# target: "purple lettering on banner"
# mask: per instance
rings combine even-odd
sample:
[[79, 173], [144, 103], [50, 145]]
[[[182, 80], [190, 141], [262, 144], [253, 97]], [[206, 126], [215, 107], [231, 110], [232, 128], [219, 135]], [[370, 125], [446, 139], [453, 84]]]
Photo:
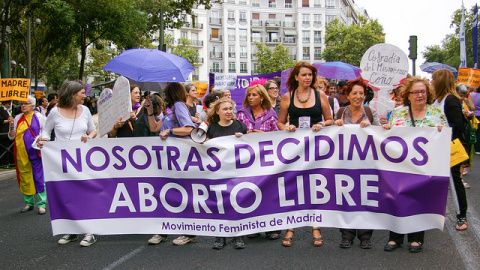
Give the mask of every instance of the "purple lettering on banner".
[[[189, 167], [192, 166], [196, 166], [198, 167], [200, 171], [204, 171], [204, 169], [202, 161], [200, 154], [196, 148], [192, 147], [191, 147], [184, 169], [184, 171], [188, 171]], [[195, 161], [193, 160], [195, 157]]]
[[304, 137], [304, 150], [305, 162], [311, 161], [310, 160], [310, 138], [308, 137]]
[[[404, 161], [407, 156], [408, 152], [408, 147], [405, 141], [401, 138], [397, 136], [391, 136], [382, 141], [381, 146], [381, 151], [385, 159], [386, 159], [390, 162], [395, 163], [399, 163]], [[386, 145], [391, 142], [398, 142], [402, 147], [402, 154], [397, 158], [393, 158], [388, 155], [386, 151]]]
[[162, 167], [161, 162], [161, 158], [160, 151], [163, 151], [163, 146], [152, 146], [152, 150], [155, 151], [157, 161], [157, 165], [158, 169], [160, 169], [161, 171]]
[[273, 155], [273, 151], [272, 149], [268, 150], [265, 150], [265, 146], [272, 146], [274, 142], [270, 141], [262, 141], [258, 143], [260, 144], [259, 145], [260, 151], [259, 149], [260, 163], [261, 167], [272, 166], [274, 165], [274, 161], [268, 161], [265, 159], [267, 155]]
[[[351, 212], [364, 211], [387, 214], [398, 217], [404, 217], [421, 214], [445, 214], [448, 186], [448, 177], [431, 176], [372, 169], [324, 169], [320, 168], [299, 172], [294, 171], [255, 177], [241, 177], [222, 179], [175, 179], [159, 177], [148, 177], [97, 179], [78, 181], [50, 181], [46, 183], [49, 194], [49, 206], [52, 220], [61, 219], [83, 220], [88, 219], [123, 218], [153, 218], [210, 219], [235, 220], [264, 215], [305, 210], [330, 210]], [[279, 181], [284, 181], [284, 193], [288, 196], [282, 200], [294, 201], [292, 204], [281, 206], [278, 188]], [[338, 177], [348, 179], [351, 190], [338, 192], [337, 188], [341, 188], [336, 183]], [[123, 194], [119, 199], [122, 203], [112, 208], [114, 195], [119, 187], [124, 187]], [[151, 186], [154, 196], [146, 199], [139, 187]], [[140, 205], [146, 205], [146, 200], [156, 200], [155, 208], [142, 211]], [[195, 210], [194, 200], [202, 202], [211, 212]], [[226, 186], [220, 197], [212, 187], [220, 185]], [[312, 186], [310, 182], [316, 179], [324, 179], [325, 183], [317, 183]], [[315, 197], [322, 194], [331, 194], [325, 200]], [[337, 198], [341, 200], [348, 198], [349, 203], [337, 204]], [[304, 201], [299, 202], [298, 194], [305, 194]], [[368, 195], [368, 203], [363, 204], [362, 197]], [[203, 200], [197, 197], [193, 199], [193, 194], [207, 197]], [[128, 202], [137, 211], [133, 211], [124, 202]], [[368, 186], [362, 185], [362, 181], [377, 180], [368, 182]], [[303, 182], [300, 186], [297, 179]], [[310, 188], [315, 188], [313, 194]], [[222, 200], [219, 205], [218, 199]]]
[[[150, 154], [147, 148], [143, 146], [139, 145], [138, 145], [131, 148], [129, 154], [129, 160], [132, 166], [137, 169], [142, 170], [146, 169], [150, 166], [152, 159]], [[133, 158], [134, 154], [137, 150], [140, 150], [144, 152], [147, 159], [145, 163], [146, 164], [141, 165], [137, 164]]]
[[167, 146], [167, 150], [166, 148], [167, 154], [168, 170], [172, 170], [172, 164], [174, 165], [176, 170], [179, 171], [181, 171], [181, 169], [177, 161], [178, 160], [180, 156], [180, 152], [178, 148], [173, 146]]
[[356, 135], [352, 135], [349, 150], [348, 156], [348, 160], [352, 160], [353, 158], [354, 147], [359, 155], [360, 160], [365, 160], [367, 156], [369, 148], [371, 148], [372, 152], [373, 160], [378, 160], [378, 156], [373, 137], [372, 135], [368, 135], [365, 143], [365, 147], [362, 151], [360, 144]]
[[[315, 161], [327, 159], [332, 157], [334, 153], [335, 149], [335, 146], [333, 141], [330, 137], [322, 135], [318, 136], [315, 136]], [[322, 140], [328, 143], [329, 147], [329, 150], [325, 155], [321, 156], [320, 153], [320, 141]]]
[[425, 151], [419, 144], [420, 143], [426, 144], [429, 142], [428, 139], [427, 139], [423, 137], [417, 137], [413, 142], [413, 148], [421, 155], [423, 159], [422, 160], [418, 160], [416, 157], [411, 159], [412, 163], [418, 166], [422, 166], [426, 164], [428, 161], [428, 155]]
[[[93, 147], [87, 152], [86, 157], [86, 162], [89, 168], [95, 171], [100, 171], [104, 170], [109, 166], [110, 162], [110, 157], [107, 151], [104, 149], [100, 147]], [[103, 154], [105, 158], [105, 161], [103, 165], [99, 166], [95, 166], [91, 161], [91, 155], [95, 152], [99, 152]]]
[[114, 166], [113, 167], [118, 170], [124, 170], [126, 167], [126, 160], [117, 152], [123, 152], [124, 149], [120, 146], [114, 146], [112, 149], [112, 153], [114, 157], [118, 159], [119, 162], [120, 160], [120, 165], [116, 163], [112, 165]]
[[[255, 160], [255, 153], [252, 147], [246, 144], [242, 144], [240, 145], [235, 145], [235, 159], [236, 169], [245, 168], [250, 167], [253, 163]], [[242, 149], [244, 149], [248, 151], [249, 153], [249, 160], [245, 163], [241, 164], [240, 151]]]
[[76, 159], [77, 161], [74, 160], [67, 151], [68, 150], [62, 149], [61, 152], [62, 167], [63, 173], [68, 173], [67, 164], [67, 160], [69, 161], [71, 165], [75, 168], [77, 172], [82, 172], [82, 165], [81, 152], [80, 148], [76, 148]]
[[297, 161], [299, 158], [300, 160], [300, 156], [298, 155], [291, 159], [290, 160], [285, 158], [283, 155], [282, 150], [284, 146], [288, 143], [292, 143], [297, 145], [301, 142], [300, 141], [294, 138], [286, 138], [279, 143], [277, 147], [277, 158], [284, 164], [290, 164]]
[[339, 147], [339, 151], [338, 149], [339, 156], [339, 160], [344, 160], [344, 136], [343, 134], [339, 134], [339, 143], [338, 141]]
[[215, 162], [215, 166], [210, 165], [210, 164], [206, 166], [208, 170], [212, 171], [213, 172], [218, 171], [221, 167], [221, 163], [217, 156], [214, 156], [216, 155], [212, 152], [219, 152], [220, 150], [220, 149], [213, 147], [207, 149], [207, 155]]

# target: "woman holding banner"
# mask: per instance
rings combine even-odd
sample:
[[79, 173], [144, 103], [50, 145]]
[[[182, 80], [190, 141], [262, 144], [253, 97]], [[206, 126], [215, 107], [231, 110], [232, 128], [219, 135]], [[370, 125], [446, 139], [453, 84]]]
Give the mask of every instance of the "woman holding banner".
[[[312, 65], [306, 62], [299, 62], [292, 68], [286, 84], [289, 91], [282, 98], [280, 106], [279, 120], [277, 125], [280, 130], [285, 130], [294, 133], [299, 126], [305, 126], [310, 127], [313, 132], [319, 132], [323, 127], [332, 125], [333, 119], [328, 102], [328, 98], [325, 93], [314, 89], [316, 79], [317, 69]], [[323, 245], [323, 239], [321, 235], [320, 228], [314, 227], [312, 230], [314, 247]], [[289, 228], [282, 242], [283, 246], [288, 247], [292, 246], [294, 230]]]
[[114, 125], [112, 129], [108, 134], [108, 138], [123, 137], [134, 137], [134, 127], [137, 120], [143, 113], [140, 102], [141, 92], [140, 88], [136, 84], [130, 85], [130, 90], [132, 109], [130, 113], [130, 118], [123, 122], [121, 117]]
[[[367, 86], [361, 77], [354, 80], [348, 81], [345, 92], [350, 105], [339, 109], [334, 124], [342, 127], [345, 124], [357, 124], [364, 128], [371, 125], [375, 125], [379, 126], [380, 124], [376, 111], [367, 106], [364, 106], [364, 102], [367, 89]], [[371, 238], [374, 230], [356, 229], [340, 229], [342, 237], [340, 248], [350, 248], [356, 236], [361, 242], [361, 249], [372, 249]]]
[[249, 133], [274, 131], [278, 130], [277, 123], [278, 119], [276, 113], [272, 108], [272, 104], [266, 90], [263, 86], [259, 84], [255, 84], [255, 85], [248, 87], [246, 91], [246, 95], [243, 102], [243, 109], [241, 109], [237, 112], [237, 116], [238, 120], [244, 123], [247, 127], [247, 132]]
[[[442, 111], [430, 105], [434, 99], [434, 94], [429, 84], [428, 80], [413, 76], [406, 79], [405, 83], [401, 86], [400, 93], [404, 106], [398, 107], [393, 111], [389, 120], [389, 124], [383, 124], [382, 127], [388, 130], [392, 127], [436, 127], [440, 132], [443, 126], [448, 126], [447, 119]], [[424, 231], [407, 234], [408, 240], [410, 244], [408, 249], [410, 253], [416, 253], [421, 252], [424, 241]], [[389, 242], [385, 245], [384, 250], [390, 252], [396, 250], [404, 242], [404, 234], [400, 234], [390, 231]]]
[[34, 195], [37, 194], [37, 200], [38, 214], [42, 215], [46, 213], [45, 205], [47, 198], [43, 174], [42, 162], [40, 152], [32, 147], [36, 137], [40, 135], [45, 125], [45, 117], [38, 112], [34, 112], [35, 100], [32, 96], [28, 96], [27, 102], [21, 102], [21, 113], [9, 121], [9, 129], [8, 136], [10, 140], [14, 140], [14, 157], [18, 182], [26, 204], [26, 206], [19, 211], [22, 213], [33, 210], [35, 202]]
[[[41, 135], [42, 139], [38, 141], [38, 146], [42, 148], [44, 142], [49, 141], [52, 130], [55, 132], [55, 141], [74, 140], [80, 140], [84, 142], [95, 137], [97, 133], [93, 121], [90, 111], [83, 103], [85, 98], [85, 88], [82, 82], [78, 81], [68, 81], [59, 89], [59, 98], [57, 106], [51, 110], [47, 118], [46, 123]], [[80, 243], [80, 245], [85, 247], [93, 244], [97, 241], [95, 237], [92, 233], [88, 233]], [[77, 234], [66, 234], [57, 242], [60, 244], [65, 244], [78, 239]]]
[[[224, 136], [234, 135], [237, 137], [241, 137], [242, 135], [247, 133], [247, 126], [243, 123], [235, 118], [233, 108], [235, 107], [235, 103], [231, 99], [227, 98], [222, 98], [217, 100], [211, 105], [211, 109], [208, 114], [208, 118], [209, 126], [207, 133], [207, 139], [211, 139]], [[219, 250], [223, 248], [226, 244], [226, 237], [216, 237], [212, 248]], [[235, 238], [235, 249], [241, 249], [245, 248], [245, 243], [243, 239], [243, 235]]]
[[[461, 100], [456, 91], [455, 84], [455, 79], [453, 73], [447, 69], [438, 69], [432, 75], [432, 84], [435, 94], [435, 101], [433, 105], [442, 111], [445, 115], [448, 121], [448, 125], [452, 128], [452, 141], [458, 138], [461, 140], [469, 139], [461, 137], [465, 119], [462, 112]], [[451, 168], [451, 172], [460, 209], [460, 213], [457, 214], [457, 219], [456, 230], [462, 231], [468, 229], [466, 216], [468, 207], [465, 189], [460, 174], [460, 169], [461, 163], [452, 167]], [[462, 141], [463, 145], [468, 144], [470, 141]]]

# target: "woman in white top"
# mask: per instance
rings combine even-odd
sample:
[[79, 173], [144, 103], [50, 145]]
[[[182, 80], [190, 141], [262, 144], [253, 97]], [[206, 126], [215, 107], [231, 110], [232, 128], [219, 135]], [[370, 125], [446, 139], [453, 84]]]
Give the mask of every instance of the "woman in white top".
[[[69, 81], [63, 84], [59, 92], [59, 99], [56, 107], [51, 110], [47, 118], [45, 126], [42, 132], [42, 140], [37, 144], [41, 148], [45, 141], [49, 141], [50, 135], [53, 129], [55, 133], [55, 140], [61, 141], [66, 140], [80, 140], [84, 142], [95, 137], [97, 133], [92, 118], [90, 111], [87, 107], [82, 105], [86, 96], [83, 83], [79, 81]], [[89, 246], [95, 243], [96, 239], [93, 234], [86, 234], [80, 245], [83, 246]], [[57, 242], [60, 244], [65, 244], [78, 239], [77, 235], [73, 234], [66, 234]]]

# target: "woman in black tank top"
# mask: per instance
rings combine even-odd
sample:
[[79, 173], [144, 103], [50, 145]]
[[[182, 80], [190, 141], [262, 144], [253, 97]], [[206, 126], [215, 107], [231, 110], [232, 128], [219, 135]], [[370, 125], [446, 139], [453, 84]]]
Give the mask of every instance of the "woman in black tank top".
[[[304, 126], [310, 127], [312, 131], [317, 132], [326, 126], [330, 126], [333, 122], [333, 119], [327, 97], [325, 93], [313, 90], [316, 80], [317, 68], [306, 62], [298, 62], [291, 71], [287, 82], [288, 92], [282, 97], [277, 125], [280, 130], [286, 130], [290, 132], [295, 132], [296, 128]], [[312, 228], [314, 246], [319, 246], [323, 245], [323, 239], [320, 232], [320, 228]], [[292, 245], [294, 230], [289, 228], [281, 245], [288, 247]]]

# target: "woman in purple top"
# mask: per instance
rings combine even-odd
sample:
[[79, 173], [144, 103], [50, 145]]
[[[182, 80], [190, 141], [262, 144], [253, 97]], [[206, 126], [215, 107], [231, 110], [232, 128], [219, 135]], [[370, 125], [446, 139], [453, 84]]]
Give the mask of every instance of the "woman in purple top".
[[[476, 91], [476, 92], [469, 93], [473, 101], [473, 105], [475, 109], [474, 112], [475, 117], [480, 121], [480, 87], [478, 87]], [[477, 141], [475, 145], [474, 144], [475, 154], [480, 154], [480, 127], [478, 130], [477, 128], [476, 137]]]
[[237, 114], [237, 119], [242, 122], [247, 126], [247, 133], [259, 132], [263, 132], [274, 131], [278, 130], [277, 123], [278, 119], [276, 114], [272, 106], [270, 99], [266, 90], [262, 85], [257, 84], [247, 88], [245, 99], [244, 98], [243, 104], [244, 108], [239, 110]]

